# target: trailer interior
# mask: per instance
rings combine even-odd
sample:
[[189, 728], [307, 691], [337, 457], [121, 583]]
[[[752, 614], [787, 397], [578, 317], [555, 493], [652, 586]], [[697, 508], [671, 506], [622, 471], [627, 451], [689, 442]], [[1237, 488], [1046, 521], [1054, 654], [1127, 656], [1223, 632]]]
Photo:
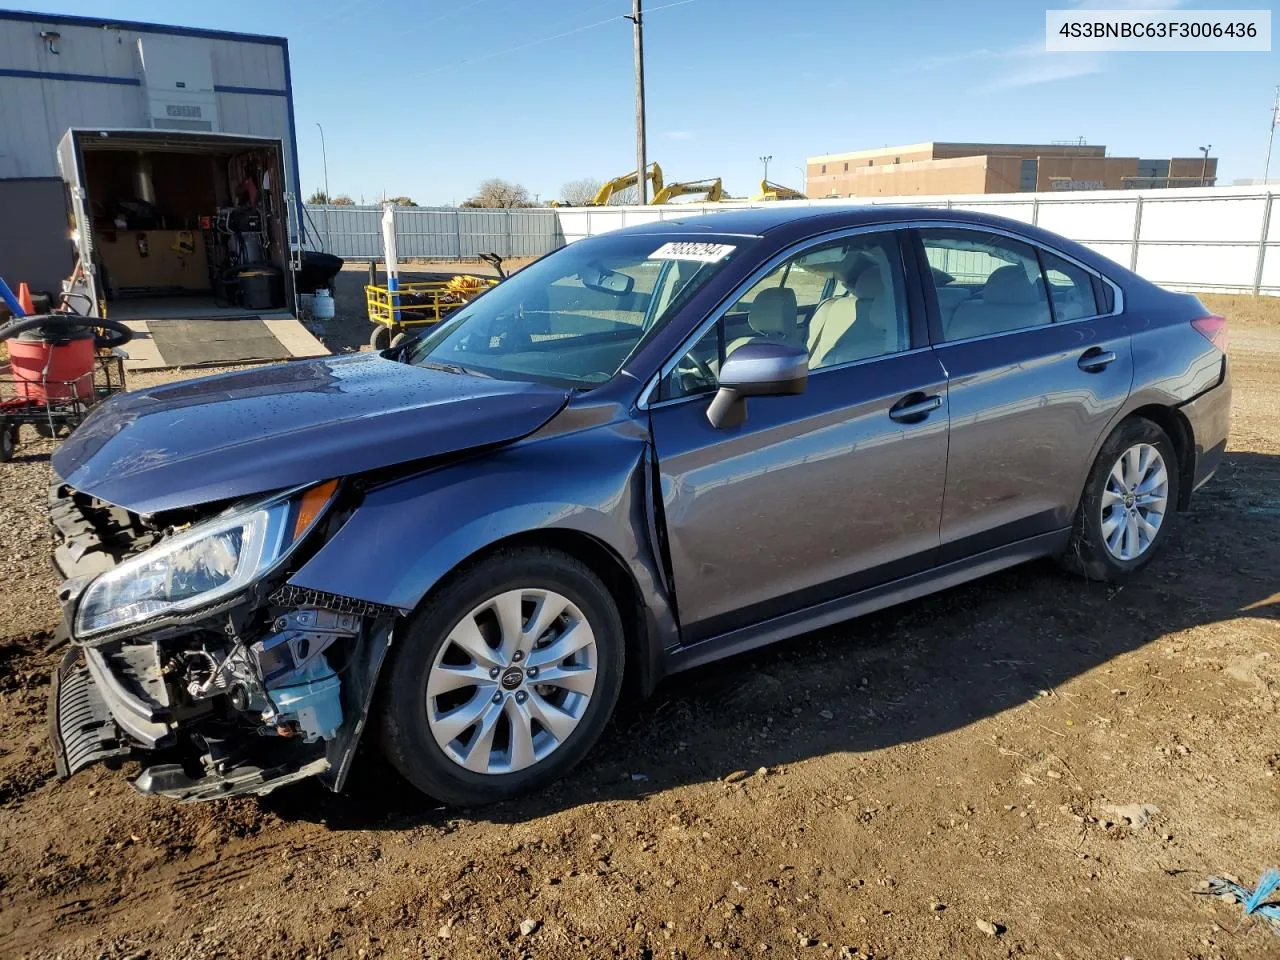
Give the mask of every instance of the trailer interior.
[[139, 320], [242, 317], [292, 313], [294, 305], [288, 221], [279, 141], [177, 133], [70, 131], [71, 153], [63, 175], [81, 189], [80, 203], [73, 203], [79, 230], [90, 234], [78, 247], [93, 260], [98, 308], [117, 320]]

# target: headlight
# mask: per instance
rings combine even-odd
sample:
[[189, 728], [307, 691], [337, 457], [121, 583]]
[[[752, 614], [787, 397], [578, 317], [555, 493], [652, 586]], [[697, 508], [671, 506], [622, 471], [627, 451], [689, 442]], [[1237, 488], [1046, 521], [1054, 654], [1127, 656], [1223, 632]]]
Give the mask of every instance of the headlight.
[[77, 640], [136, 623], [205, 606], [237, 593], [274, 566], [305, 533], [332, 499], [338, 484], [332, 481], [309, 489], [300, 496], [273, 499], [234, 513], [203, 522], [124, 562], [90, 582], [77, 605], [74, 633]]

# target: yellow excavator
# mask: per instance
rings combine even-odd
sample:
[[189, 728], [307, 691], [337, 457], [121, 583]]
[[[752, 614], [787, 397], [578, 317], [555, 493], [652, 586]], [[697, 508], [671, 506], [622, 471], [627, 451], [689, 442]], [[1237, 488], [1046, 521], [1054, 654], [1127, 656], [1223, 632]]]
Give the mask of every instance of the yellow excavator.
[[[584, 205], [589, 206], [604, 206], [609, 204], [614, 196], [626, 190], [637, 186], [639, 179], [636, 170], [627, 174], [610, 180], [603, 184], [592, 199]], [[652, 194], [655, 195], [663, 189], [663, 176], [660, 166], [655, 162], [651, 162], [646, 168], [645, 178], [649, 183]]]
[[758, 194], [751, 199], [757, 201], [791, 200], [806, 199], [806, 194], [783, 185], [764, 180], [760, 184], [760, 189]]
[[678, 182], [670, 183], [655, 191], [651, 204], [657, 205], [670, 203], [674, 198], [699, 194], [703, 195], [698, 202], [719, 202], [724, 196], [721, 178], [717, 177], [698, 181]]

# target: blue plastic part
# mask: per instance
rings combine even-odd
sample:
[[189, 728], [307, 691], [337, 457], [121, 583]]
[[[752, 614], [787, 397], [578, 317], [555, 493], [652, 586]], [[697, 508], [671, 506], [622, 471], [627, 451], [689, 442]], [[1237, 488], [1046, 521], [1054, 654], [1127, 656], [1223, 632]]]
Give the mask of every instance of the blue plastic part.
[[276, 710], [295, 719], [307, 742], [318, 739], [331, 740], [343, 722], [340, 694], [341, 681], [321, 655], [301, 670], [290, 675], [291, 684], [268, 689], [267, 693]]
[[22, 307], [17, 298], [3, 278], [0, 278], [0, 298], [8, 307], [12, 314], [16, 318], [20, 318], [26, 316], [25, 311]]

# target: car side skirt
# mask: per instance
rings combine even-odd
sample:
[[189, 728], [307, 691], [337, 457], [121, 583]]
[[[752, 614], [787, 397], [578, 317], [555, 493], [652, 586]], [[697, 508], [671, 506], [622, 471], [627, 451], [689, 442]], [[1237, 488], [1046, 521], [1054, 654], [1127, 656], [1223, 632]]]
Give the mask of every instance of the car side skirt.
[[670, 653], [666, 673], [675, 673], [754, 649], [958, 585], [1027, 561], [1062, 554], [1070, 540], [1072, 528], [1068, 527], [1031, 537], [861, 591], [698, 642]]

